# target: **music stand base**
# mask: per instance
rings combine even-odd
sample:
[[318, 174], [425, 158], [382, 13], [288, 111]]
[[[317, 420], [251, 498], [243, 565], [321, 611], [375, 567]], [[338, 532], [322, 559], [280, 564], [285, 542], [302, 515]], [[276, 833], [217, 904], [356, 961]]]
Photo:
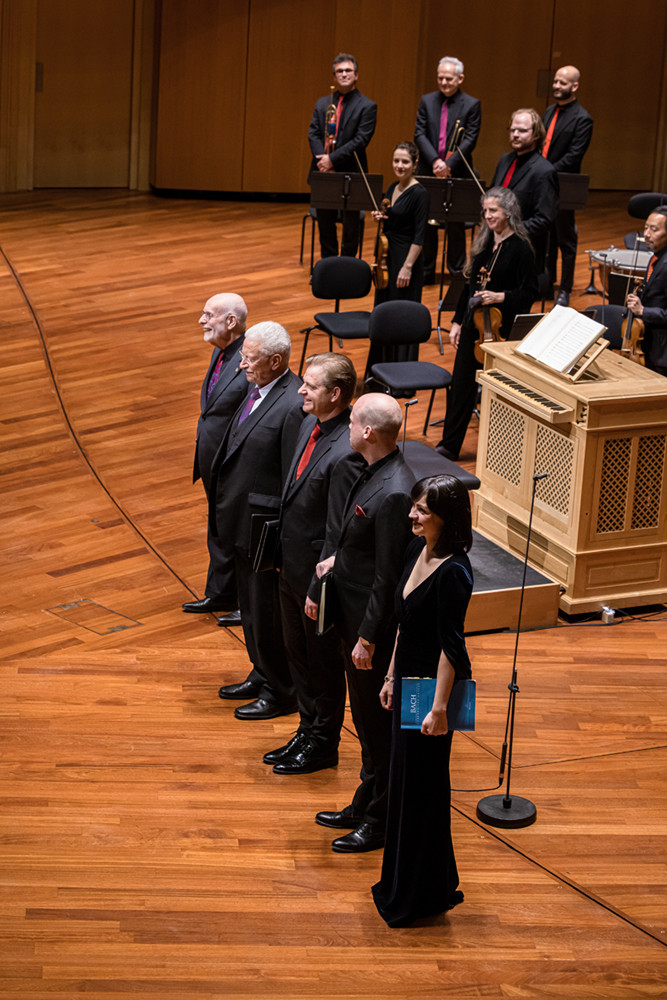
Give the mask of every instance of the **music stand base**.
[[536, 820], [536, 807], [530, 800], [514, 795], [510, 796], [511, 802], [509, 808], [505, 808], [504, 801], [506, 796], [502, 794], [484, 797], [478, 804], [476, 812], [478, 819], [491, 826], [506, 828], [522, 828], [533, 824]]

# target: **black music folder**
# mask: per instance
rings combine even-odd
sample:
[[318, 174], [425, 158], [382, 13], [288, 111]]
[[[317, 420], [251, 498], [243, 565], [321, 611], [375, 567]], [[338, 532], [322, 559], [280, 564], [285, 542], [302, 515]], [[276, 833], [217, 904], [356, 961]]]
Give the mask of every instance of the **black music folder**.
[[333, 576], [333, 572], [329, 571], [320, 579], [320, 597], [318, 607], [318, 612], [316, 626], [316, 635], [324, 635], [334, 624], [335, 593]]

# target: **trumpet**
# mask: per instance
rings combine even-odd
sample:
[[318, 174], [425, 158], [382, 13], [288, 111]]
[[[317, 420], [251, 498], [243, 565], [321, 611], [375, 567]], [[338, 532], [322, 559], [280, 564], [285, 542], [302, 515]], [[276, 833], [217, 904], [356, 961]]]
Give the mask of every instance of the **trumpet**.
[[331, 86], [330, 102], [327, 108], [325, 116], [325, 137], [324, 150], [327, 155], [335, 149], [336, 142], [337, 120], [337, 106], [333, 101], [333, 96], [335, 87]]

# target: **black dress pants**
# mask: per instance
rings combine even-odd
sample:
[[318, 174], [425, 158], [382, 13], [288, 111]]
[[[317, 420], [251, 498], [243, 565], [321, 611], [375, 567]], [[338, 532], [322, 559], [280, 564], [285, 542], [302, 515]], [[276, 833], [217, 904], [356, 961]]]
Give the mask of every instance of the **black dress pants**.
[[447, 391], [446, 412], [442, 438], [439, 444], [445, 447], [455, 461], [458, 457], [475, 406], [477, 395], [477, 384], [475, 380], [476, 372], [483, 366], [475, 359], [474, 350], [477, 334], [475, 327], [463, 325], [460, 340], [456, 354], [451, 384]]
[[337, 634], [333, 628], [320, 637], [316, 633], [316, 622], [306, 616], [304, 609], [306, 594], [302, 594], [291, 587], [283, 571], [279, 575], [279, 590], [285, 646], [295, 686], [300, 717], [299, 732], [307, 736], [320, 746], [332, 751], [337, 748], [344, 716], [346, 691], [345, 670], [342, 647]]
[[556, 284], [556, 273], [558, 250], [561, 250], [561, 266], [560, 291], [572, 292], [578, 242], [578, 237], [574, 210], [560, 210], [551, 231], [547, 266], [551, 284]]
[[[463, 271], [466, 261], [466, 239], [464, 223], [448, 223], [447, 232], [447, 267], [450, 273], [457, 273]], [[425, 239], [422, 253], [424, 260], [424, 281], [429, 284], [434, 281], [438, 263], [438, 247], [440, 227], [427, 225], [425, 232]]]
[[[336, 221], [338, 213], [336, 209], [321, 209], [317, 208], [317, 217], [322, 258], [334, 256], [338, 256], [338, 242], [336, 226]], [[359, 247], [360, 217], [359, 211], [345, 211], [343, 215], [343, 229], [340, 255], [355, 257]]]
[[238, 606], [238, 598], [236, 589], [234, 551], [232, 546], [225, 544], [223, 540], [215, 537], [209, 529], [207, 533], [207, 543], [209, 555], [209, 562], [205, 592], [205, 596], [220, 602], [225, 602], [229, 604], [229, 610], [235, 610]]

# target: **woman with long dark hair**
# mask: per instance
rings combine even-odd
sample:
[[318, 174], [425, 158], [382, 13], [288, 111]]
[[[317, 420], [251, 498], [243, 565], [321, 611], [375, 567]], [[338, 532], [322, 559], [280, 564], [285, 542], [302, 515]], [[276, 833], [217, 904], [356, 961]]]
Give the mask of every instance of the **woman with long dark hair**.
[[[477, 389], [475, 373], [481, 366], [474, 356], [475, 343], [478, 337], [473, 318], [474, 311], [485, 306], [496, 306], [502, 314], [500, 338], [507, 339], [517, 314], [529, 312], [538, 293], [538, 276], [533, 248], [523, 223], [518, 199], [508, 188], [496, 187], [486, 192], [482, 199], [483, 222], [472, 244], [470, 257], [463, 273], [468, 281], [460, 296], [449, 336], [450, 342], [457, 351], [451, 385], [447, 395], [447, 407], [442, 438], [435, 450], [455, 461], [458, 457], [475, 404]], [[488, 279], [484, 290], [479, 290], [482, 267], [487, 271]]]
[[[414, 538], [407, 547], [405, 570], [396, 592], [396, 605], [399, 627], [394, 653], [380, 696], [384, 708], [394, 711], [393, 720], [387, 827], [381, 879], [373, 888], [374, 901], [383, 919], [392, 927], [406, 926], [418, 918], [439, 914], [463, 901], [451, 839], [449, 763], [452, 736], [447, 723], [447, 703], [455, 679], [471, 677], [471, 667], [464, 640], [464, 620], [473, 585], [472, 572], [467, 553], [472, 544], [471, 512], [468, 492], [458, 479], [444, 475], [419, 480], [411, 492], [413, 504], [410, 514]], [[400, 728], [400, 711], [403, 677], [436, 677], [434, 702], [419, 731]]]

